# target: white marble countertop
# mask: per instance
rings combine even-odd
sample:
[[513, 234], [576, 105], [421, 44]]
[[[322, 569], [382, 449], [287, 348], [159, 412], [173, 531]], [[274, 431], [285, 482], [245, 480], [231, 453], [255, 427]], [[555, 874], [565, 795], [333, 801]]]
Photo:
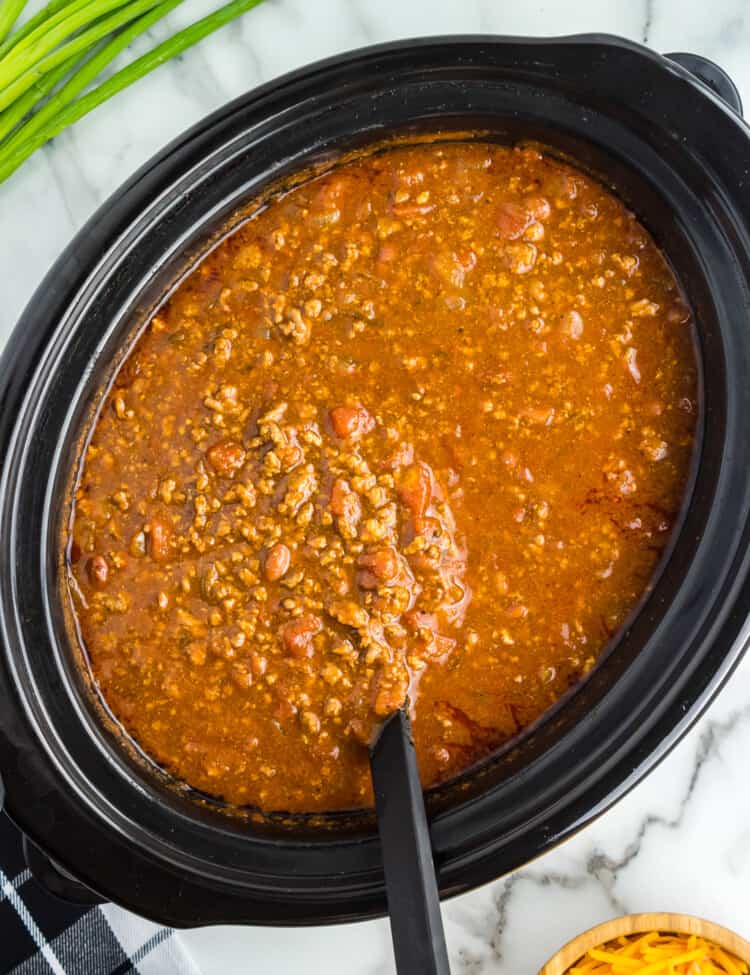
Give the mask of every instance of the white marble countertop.
[[[624, 35], [664, 51], [684, 50], [706, 55], [728, 69], [750, 107], [750, 5], [743, 0], [524, 0], [513, 4], [494, 0], [268, 0], [262, 6], [98, 110], [37, 155], [0, 189], [0, 346], [5, 341], [23, 307], [54, 259], [95, 209], [142, 163], [181, 131], [230, 98], [305, 62], [365, 44], [428, 33], [485, 33], [543, 35], [601, 31]], [[583, 929], [621, 913], [646, 910], [688, 911], [724, 923], [750, 938], [750, 777], [746, 760], [750, 747], [750, 655], [707, 713], [661, 766], [623, 801], [568, 843], [519, 872], [444, 904], [444, 915], [453, 971], [465, 975], [532, 975], [558, 946]], [[178, 935], [204, 975], [246, 975], [249, 971], [282, 975], [325, 971], [329, 975], [385, 975], [394, 971], [387, 922], [310, 929], [212, 928]], [[168, 19], [175, 27], [216, 6], [216, 0], [189, 0]]]

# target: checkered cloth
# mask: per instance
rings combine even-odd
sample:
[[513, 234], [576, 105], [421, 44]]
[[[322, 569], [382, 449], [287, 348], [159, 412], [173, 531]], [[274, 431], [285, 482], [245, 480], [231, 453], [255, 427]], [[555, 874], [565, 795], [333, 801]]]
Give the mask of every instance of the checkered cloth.
[[198, 970], [175, 938], [173, 930], [157, 926], [111, 904], [93, 908], [64, 902], [50, 894], [32, 878], [22, 854], [20, 834], [6, 816], [0, 814], [0, 975], [161, 975], [199, 975]]

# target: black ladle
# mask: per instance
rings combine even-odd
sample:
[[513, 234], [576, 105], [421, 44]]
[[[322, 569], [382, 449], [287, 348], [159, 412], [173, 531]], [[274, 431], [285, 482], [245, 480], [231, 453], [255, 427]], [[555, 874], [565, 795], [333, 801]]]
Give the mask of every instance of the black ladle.
[[411, 728], [407, 711], [403, 707], [387, 719], [370, 749], [370, 761], [386, 885], [389, 914], [397, 972], [402, 975], [450, 975], [431, 845]]

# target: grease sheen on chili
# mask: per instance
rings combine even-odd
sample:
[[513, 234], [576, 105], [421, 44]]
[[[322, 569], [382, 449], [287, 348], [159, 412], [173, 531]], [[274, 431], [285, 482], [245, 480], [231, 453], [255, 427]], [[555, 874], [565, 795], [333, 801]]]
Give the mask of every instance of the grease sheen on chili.
[[668, 264], [637, 219], [597, 181], [537, 150], [466, 141], [395, 147], [349, 162], [276, 195], [211, 252], [155, 314], [120, 369], [97, 417], [75, 488], [67, 580], [82, 642], [99, 689], [115, 716], [149, 755], [181, 780], [230, 802], [269, 810], [316, 811], [363, 806], [371, 801], [366, 744], [379, 721], [409, 698], [424, 785], [445, 780], [482, 758], [535, 719], [588, 671], [645, 591], [679, 511], [690, 461], [698, 402], [692, 320]]

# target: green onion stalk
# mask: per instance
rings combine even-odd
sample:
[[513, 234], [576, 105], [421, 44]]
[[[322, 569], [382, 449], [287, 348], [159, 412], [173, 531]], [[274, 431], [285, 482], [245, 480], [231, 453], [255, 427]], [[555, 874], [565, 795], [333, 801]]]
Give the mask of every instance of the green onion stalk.
[[11, 32], [26, 0], [0, 0], [0, 182], [4, 181], [36, 150], [94, 109], [165, 62], [184, 52], [202, 39], [259, 4], [263, 0], [233, 0], [180, 31], [96, 85], [99, 74], [137, 38], [178, 5], [183, 0], [52, 0], [21, 27]]

